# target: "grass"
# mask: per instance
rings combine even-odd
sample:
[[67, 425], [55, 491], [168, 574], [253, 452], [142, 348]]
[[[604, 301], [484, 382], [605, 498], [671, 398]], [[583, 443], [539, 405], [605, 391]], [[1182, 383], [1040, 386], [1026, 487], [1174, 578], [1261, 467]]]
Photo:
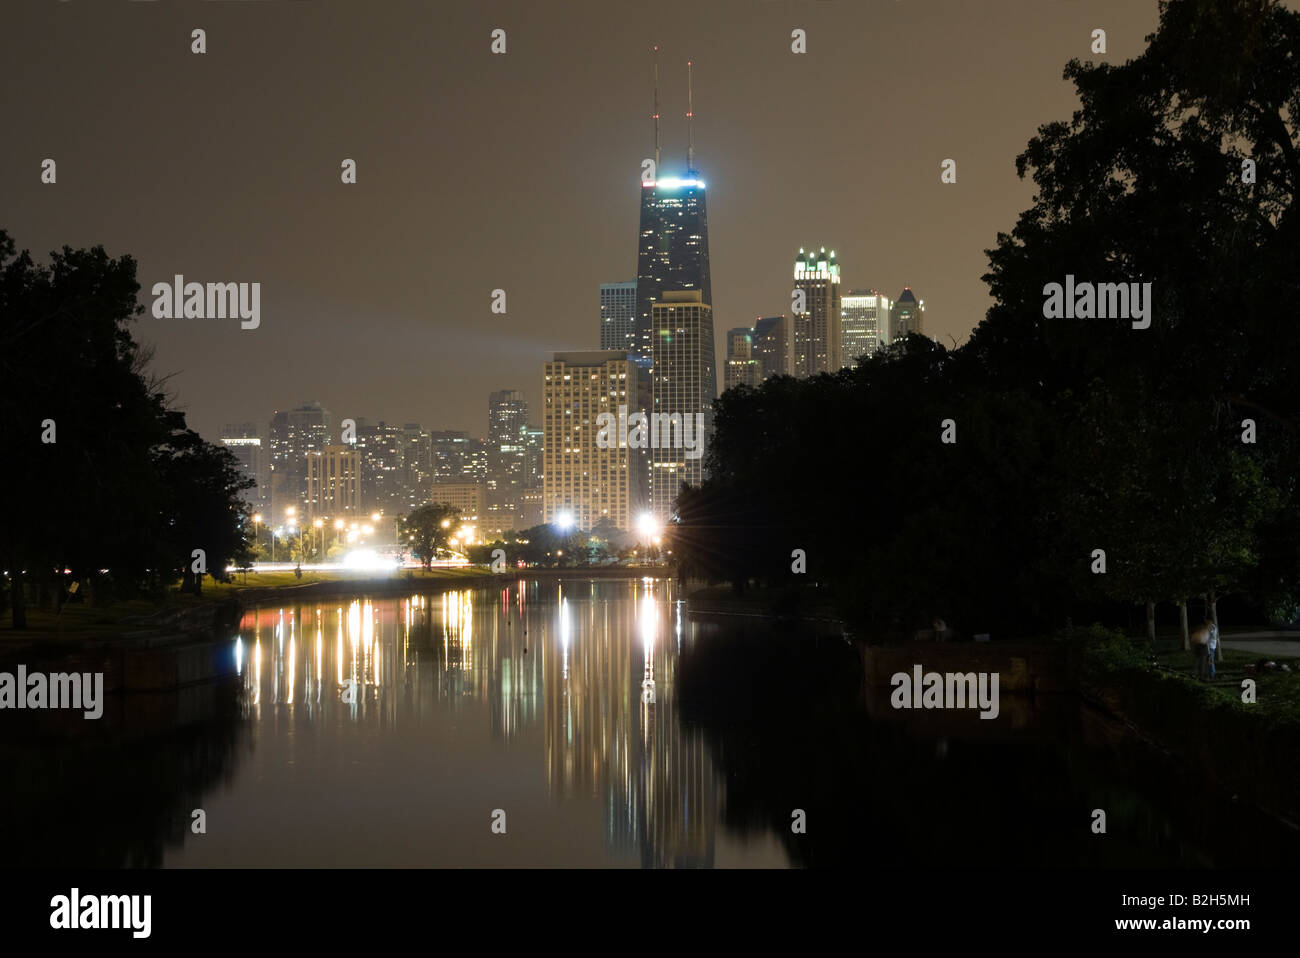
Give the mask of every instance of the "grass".
[[246, 596], [258, 590], [300, 586], [318, 583], [359, 583], [389, 578], [399, 578], [416, 583], [434, 583], [485, 575], [485, 569], [475, 567], [447, 568], [367, 572], [358, 570], [320, 571], [304, 571], [300, 580], [291, 570], [235, 574], [229, 583], [220, 583], [205, 577], [201, 596], [180, 593], [175, 584], [162, 603], [146, 598], [118, 600], [102, 606], [79, 603], [65, 604], [61, 613], [31, 605], [27, 609], [27, 629], [19, 630], [12, 629], [12, 613], [8, 609], [0, 618], [0, 642], [48, 638], [82, 639], [117, 636], [151, 627], [143, 619], [161, 612], [193, 607], [238, 596], [242, 593]]
[[[1223, 662], [1216, 662], [1216, 678], [1200, 684], [1195, 675], [1195, 666], [1191, 651], [1182, 650], [1180, 638], [1168, 640], [1158, 640], [1156, 656], [1160, 665], [1204, 686], [1209, 697], [1236, 704], [1241, 704], [1242, 680], [1249, 678], [1255, 680], [1257, 701], [1253, 707], [1266, 714], [1300, 716], [1300, 657], [1267, 656], [1260, 653], [1241, 650], [1223, 649]], [[1245, 667], [1256, 663], [1263, 659], [1290, 666], [1291, 672], [1257, 670], [1254, 674], [1247, 674]]]

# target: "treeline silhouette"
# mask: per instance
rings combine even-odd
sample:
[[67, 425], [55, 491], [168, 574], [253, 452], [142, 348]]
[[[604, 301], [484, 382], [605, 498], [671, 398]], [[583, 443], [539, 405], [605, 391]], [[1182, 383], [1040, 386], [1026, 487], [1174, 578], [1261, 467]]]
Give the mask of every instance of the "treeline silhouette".
[[[1065, 70], [1082, 103], [1071, 121], [1045, 124], [1015, 162], [1037, 187], [1033, 204], [989, 252], [988, 283], [994, 304], [965, 344], [951, 349], [915, 335], [837, 374], [730, 389], [718, 402], [703, 486], [682, 491], [673, 544], [684, 573], [746, 588], [798, 584], [832, 600], [865, 630], [902, 633], [941, 617], [959, 631], [1025, 635], [1086, 618], [1120, 622], [1142, 606], [1152, 635], [1155, 603], [1174, 602], [1186, 617], [1189, 597], [1243, 596], [1254, 615], [1285, 623], [1300, 615], [1300, 513], [1295, 478], [1300, 469], [1300, 250], [1295, 203], [1300, 161], [1293, 122], [1300, 109], [1300, 16], [1269, 0], [1169, 0], [1142, 56], [1122, 65], [1069, 63]], [[1045, 319], [1046, 285], [1066, 282], [1152, 284], [1150, 328], [1135, 328], [1136, 318]], [[795, 549], [807, 553], [807, 573], [793, 573]]]
[[195, 549], [201, 549], [208, 574], [223, 578], [229, 561], [244, 558], [247, 516], [238, 494], [250, 484], [226, 449], [206, 442], [186, 426], [184, 414], [170, 407], [164, 381], [147, 372], [152, 350], [136, 344], [128, 326], [145, 308], [139, 304], [135, 261], [130, 257], [110, 258], [102, 246], [51, 253], [48, 266], [37, 263], [0, 229], [0, 446], [6, 453], [6, 467], [0, 470], [0, 497], [6, 511], [0, 529], [0, 602], [10, 606], [14, 628], [25, 628], [28, 601], [57, 605], [75, 580], [79, 596], [94, 602], [121, 596], [158, 595], [179, 579], [186, 589], [197, 591], [203, 578], [195, 573]]

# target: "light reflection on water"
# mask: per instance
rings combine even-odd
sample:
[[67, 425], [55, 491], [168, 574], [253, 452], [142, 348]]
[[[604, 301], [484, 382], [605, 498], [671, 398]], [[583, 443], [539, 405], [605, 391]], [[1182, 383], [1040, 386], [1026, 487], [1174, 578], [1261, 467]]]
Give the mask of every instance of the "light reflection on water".
[[[683, 626], [673, 583], [648, 579], [636, 582], [545, 584], [516, 579], [498, 589], [269, 608], [247, 613], [233, 647], [252, 737], [252, 754], [236, 768], [232, 784], [208, 797], [209, 833], [170, 852], [168, 865], [448, 865], [785, 866], [789, 863], [774, 836], [728, 837], [719, 826], [723, 789], [702, 732], [678, 720], [674, 682]], [[506, 835], [489, 830], [494, 808], [507, 813]]]

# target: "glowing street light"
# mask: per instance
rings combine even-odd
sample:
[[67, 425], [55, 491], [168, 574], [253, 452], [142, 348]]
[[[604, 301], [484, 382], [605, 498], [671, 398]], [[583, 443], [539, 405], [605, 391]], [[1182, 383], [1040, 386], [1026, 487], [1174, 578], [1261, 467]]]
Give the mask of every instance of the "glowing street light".
[[560, 530], [568, 530], [573, 528], [575, 523], [572, 513], [567, 511], [557, 513], [555, 523]]
[[[251, 517], [255, 527], [255, 544], [260, 537], [260, 532], [259, 527], [263, 519], [262, 513], [256, 513]], [[272, 546], [273, 548], [274, 541], [272, 537]]]

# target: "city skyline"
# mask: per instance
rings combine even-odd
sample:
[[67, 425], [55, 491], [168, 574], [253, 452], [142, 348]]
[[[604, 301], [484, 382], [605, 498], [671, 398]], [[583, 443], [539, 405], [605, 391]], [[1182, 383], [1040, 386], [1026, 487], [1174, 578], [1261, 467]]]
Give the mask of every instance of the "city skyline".
[[[31, 5], [17, 10], [19, 47], [0, 42], [11, 69], [43, 87], [42, 102], [10, 99], [11, 134], [0, 172], [11, 186], [8, 227], [20, 246], [40, 257], [53, 247], [95, 245], [137, 258], [144, 306], [151, 286], [179, 274], [197, 282], [260, 282], [261, 324], [141, 318], [133, 327], [198, 432], [215, 440], [224, 424], [262, 418], [265, 409], [328, 393], [337, 414], [479, 431], [481, 396], [506, 385], [540, 402], [539, 366], [555, 351], [591, 349], [599, 284], [631, 279], [641, 162], [652, 153], [651, 49], [660, 45], [661, 175], [679, 175], [687, 169], [686, 62], [694, 66], [694, 142], [710, 193], [711, 262], [719, 332], [789, 310], [788, 252], [813, 236], [838, 250], [847, 283], [895, 294], [905, 284], [924, 291], [938, 341], [963, 340], [987, 309], [983, 254], [1033, 192], [1015, 173], [1014, 159], [1038, 124], [1070, 110], [1075, 97], [1060, 68], [1069, 57], [1087, 58], [1090, 32], [1101, 21], [1109, 29], [1111, 63], [1136, 54], [1155, 23], [1155, 7], [1121, 2], [1054, 6], [1012, 1], [994, 11], [975, 12], [959, 4], [669, 3], [649, 22], [591, 2], [545, 12], [519, 2], [441, 10], [396, 3], [367, 14], [367, 31], [352, 31], [348, 11], [301, 19], [292, 3], [203, 8]], [[167, 164], [140, 147], [163, 116], [238, 117], [212, 151], [182, 136]], [[817, 87], [874, 90], [867, 122], [807, 90]], [[105, 80], [90, 90], [39, 68], [54, 57], [76, 59]], [[555, 61], [547, 36], [602, 36], [581, 59]], [[289, 39], [322, 52], [285, 77], [283, 60], [263, 55]], [[335, 77], [327, 64], [344, 50], [386, 65], [363, 76]], [[842, 147], [809, 164], [805, 142], [829, 128]], [[916, 70], [911, 38], [921, 36], [928, 59], [946, 59], [951, 70]], [[282, 123], [323, 102], [331, 104], [329, 124]], [[102, 123], [128, 89], [140, 97], [131, 118]], [[192, 56], [188, 34], [198, 24], [210, 34], [209, 53]], [[497, 25], [508, 31], [508, 53], [491, 57], [487, 37]], [[60, 162], [57, 186], [40, 183], [40, 163], [47, 155]], [[807, 30], [808, 54], [789, 53], [791, 28]], [[427, 36], [461, 37], [430, 61]], [[940, 184], [940, 162], [957, 158], [958, 184]], [[111, 50], [100, 44], [125, 18], [132, 27]], [[357, 161], [357, 184], [340, 184], [340, 162]], [[495, 288], [508, 294], [505, 315], [490, 312]], [[879, 131], [909, 128], [903, 141], [880, 140]], [[725, 343], [716, 341], [715, 369], [725, 369]], [[454, 145], [468, 136], [481, 143], [471, 152]], [[464, 86], [453, 101], [435, 92]], [[1000, 70], [977, 70], [993, 56]]]

